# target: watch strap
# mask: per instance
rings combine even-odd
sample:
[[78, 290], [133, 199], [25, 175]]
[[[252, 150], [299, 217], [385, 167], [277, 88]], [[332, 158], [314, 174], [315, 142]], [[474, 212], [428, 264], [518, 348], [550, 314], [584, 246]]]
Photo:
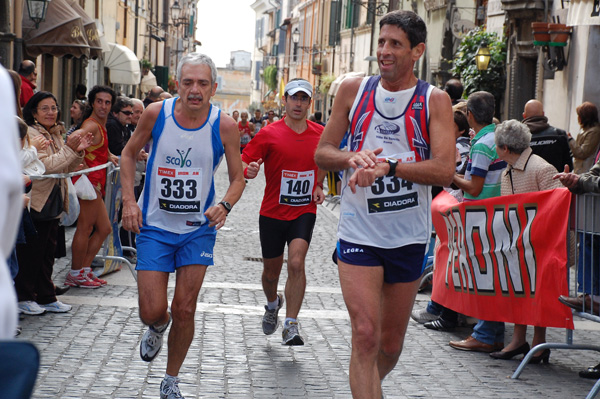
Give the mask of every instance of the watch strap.
[[387, 162], [389, 166], [389, 170], [387, 174], [386, 173], [386, 177], [394, 177], [395, 175], [396, 169], [398, 162], [396, 159], [390, 158], [386, 158], [386, 162]]
[[230, 203], [226, 201], [222, 201], [218, 203], [218, 204], [223, 206], [227, 212], [227, 214], [231, 211], [232, 207]]

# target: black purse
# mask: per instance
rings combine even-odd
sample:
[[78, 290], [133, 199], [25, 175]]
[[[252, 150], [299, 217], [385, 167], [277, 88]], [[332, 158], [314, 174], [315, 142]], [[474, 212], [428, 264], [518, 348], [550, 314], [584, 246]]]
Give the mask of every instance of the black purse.
[[32, 208], [30, 212], [31, 218], [35, 221], [47, 221], [55, 219], [63, 212], [64, 208], [62, 193], [60, 188], [60, 184], [55, 184], [44, 206], [40, 212], [38, 212], [33, 209]]

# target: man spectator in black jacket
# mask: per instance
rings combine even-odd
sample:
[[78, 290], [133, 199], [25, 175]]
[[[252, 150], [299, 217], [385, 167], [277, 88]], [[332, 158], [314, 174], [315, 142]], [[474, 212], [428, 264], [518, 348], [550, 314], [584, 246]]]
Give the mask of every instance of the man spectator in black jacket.
[[548, 118], [544, 116], [543, 105], [539, 100], [530, 100], [525, 104], [523, 115], [523, 123], [528, 126], [532, 135], [530, 146], [532, 149], [533, 153], [541, 157], [556, 168], [558, 172], [563, 172], [565, 164], [569, 166], [569, 170], [573, 171], [573, 163], [571, 154], [568, 143], [568, 137], [565, 131], [549, 125]]
[[452, 78], [445, 83], [444, 90], [450, 97], [453, 105], [457, 105], [455, 104], [466, 101], [462, 97], [464, 89], [462, 84], [460, 80], [455, 78]]
[[314, 115], [316, 123], [322, 125], [320, 126], [325, 126], [325, 123], [322, 122], [322, 112], [318, 111], [314, 113]]
[[122, 150], [131, 136], [130, 130], [127, 125], [131, 123], [133, 112], [133, 102], [127, 97], [118, 97], [113, 106], [111, 112], [108, 117], [106, 125], [109, 149], [112, 154], [120, 156]]

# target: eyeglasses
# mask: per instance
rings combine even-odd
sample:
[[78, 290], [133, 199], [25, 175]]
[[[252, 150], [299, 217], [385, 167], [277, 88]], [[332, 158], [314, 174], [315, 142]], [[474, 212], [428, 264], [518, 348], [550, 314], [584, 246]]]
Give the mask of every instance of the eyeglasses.
[[122, 113], [129, 116], [133, 115], [133, 112], [131, 111], [119, 111]]
[[303, 96], [291, 95], [290, 97], [293, 101], [306, 102], [310, 101], [311, 98], [307, 96]]
[[38, 111], [44, 113], [54, 112], [58, 112], [59, 110], [59, 108], [55, 106], [45, 106], [37, 108]]

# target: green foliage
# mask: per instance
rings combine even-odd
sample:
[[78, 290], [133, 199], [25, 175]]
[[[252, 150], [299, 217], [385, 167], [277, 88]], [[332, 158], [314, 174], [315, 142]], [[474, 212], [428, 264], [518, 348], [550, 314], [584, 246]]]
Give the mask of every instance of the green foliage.
[[142, 70], [143, 69], [151, 69], [153, 67], [152, 63], [148, 60], [146, 59], [142, 59], [140, 62]]
[[322, 75], [320, 81], [319, 89], [321, 93], [328, 93], [330, 87], [332, 83], [336, 78], [336, 76], [332, 75]]
[[265, 83], [269, 88], [271, 90], [275, 90], [277, 87], [277, 66], [273, 65], [268, 65], [264, 70], [263, 74], [263, 78]]
[[[494, 95], [497, 107], [499, 106], [504, 94], [505, 89], [506, 47], [506, 43], [498, 37], [496, 33], [487, 32], [478, 27], [470, 31], [463, 39], [457, 51], [454, 61], [454, 65], [451, 71], [454, 75], [459, 76], [464, 86], [464, 96], [465, 98], [470, 94], [477, 91], [487, 91]], [[487, 70], [481, 71], [477, 69], [475, 58], [478, 49], [482, 44], [488, 47], [491, 55], [490, 62]]]

